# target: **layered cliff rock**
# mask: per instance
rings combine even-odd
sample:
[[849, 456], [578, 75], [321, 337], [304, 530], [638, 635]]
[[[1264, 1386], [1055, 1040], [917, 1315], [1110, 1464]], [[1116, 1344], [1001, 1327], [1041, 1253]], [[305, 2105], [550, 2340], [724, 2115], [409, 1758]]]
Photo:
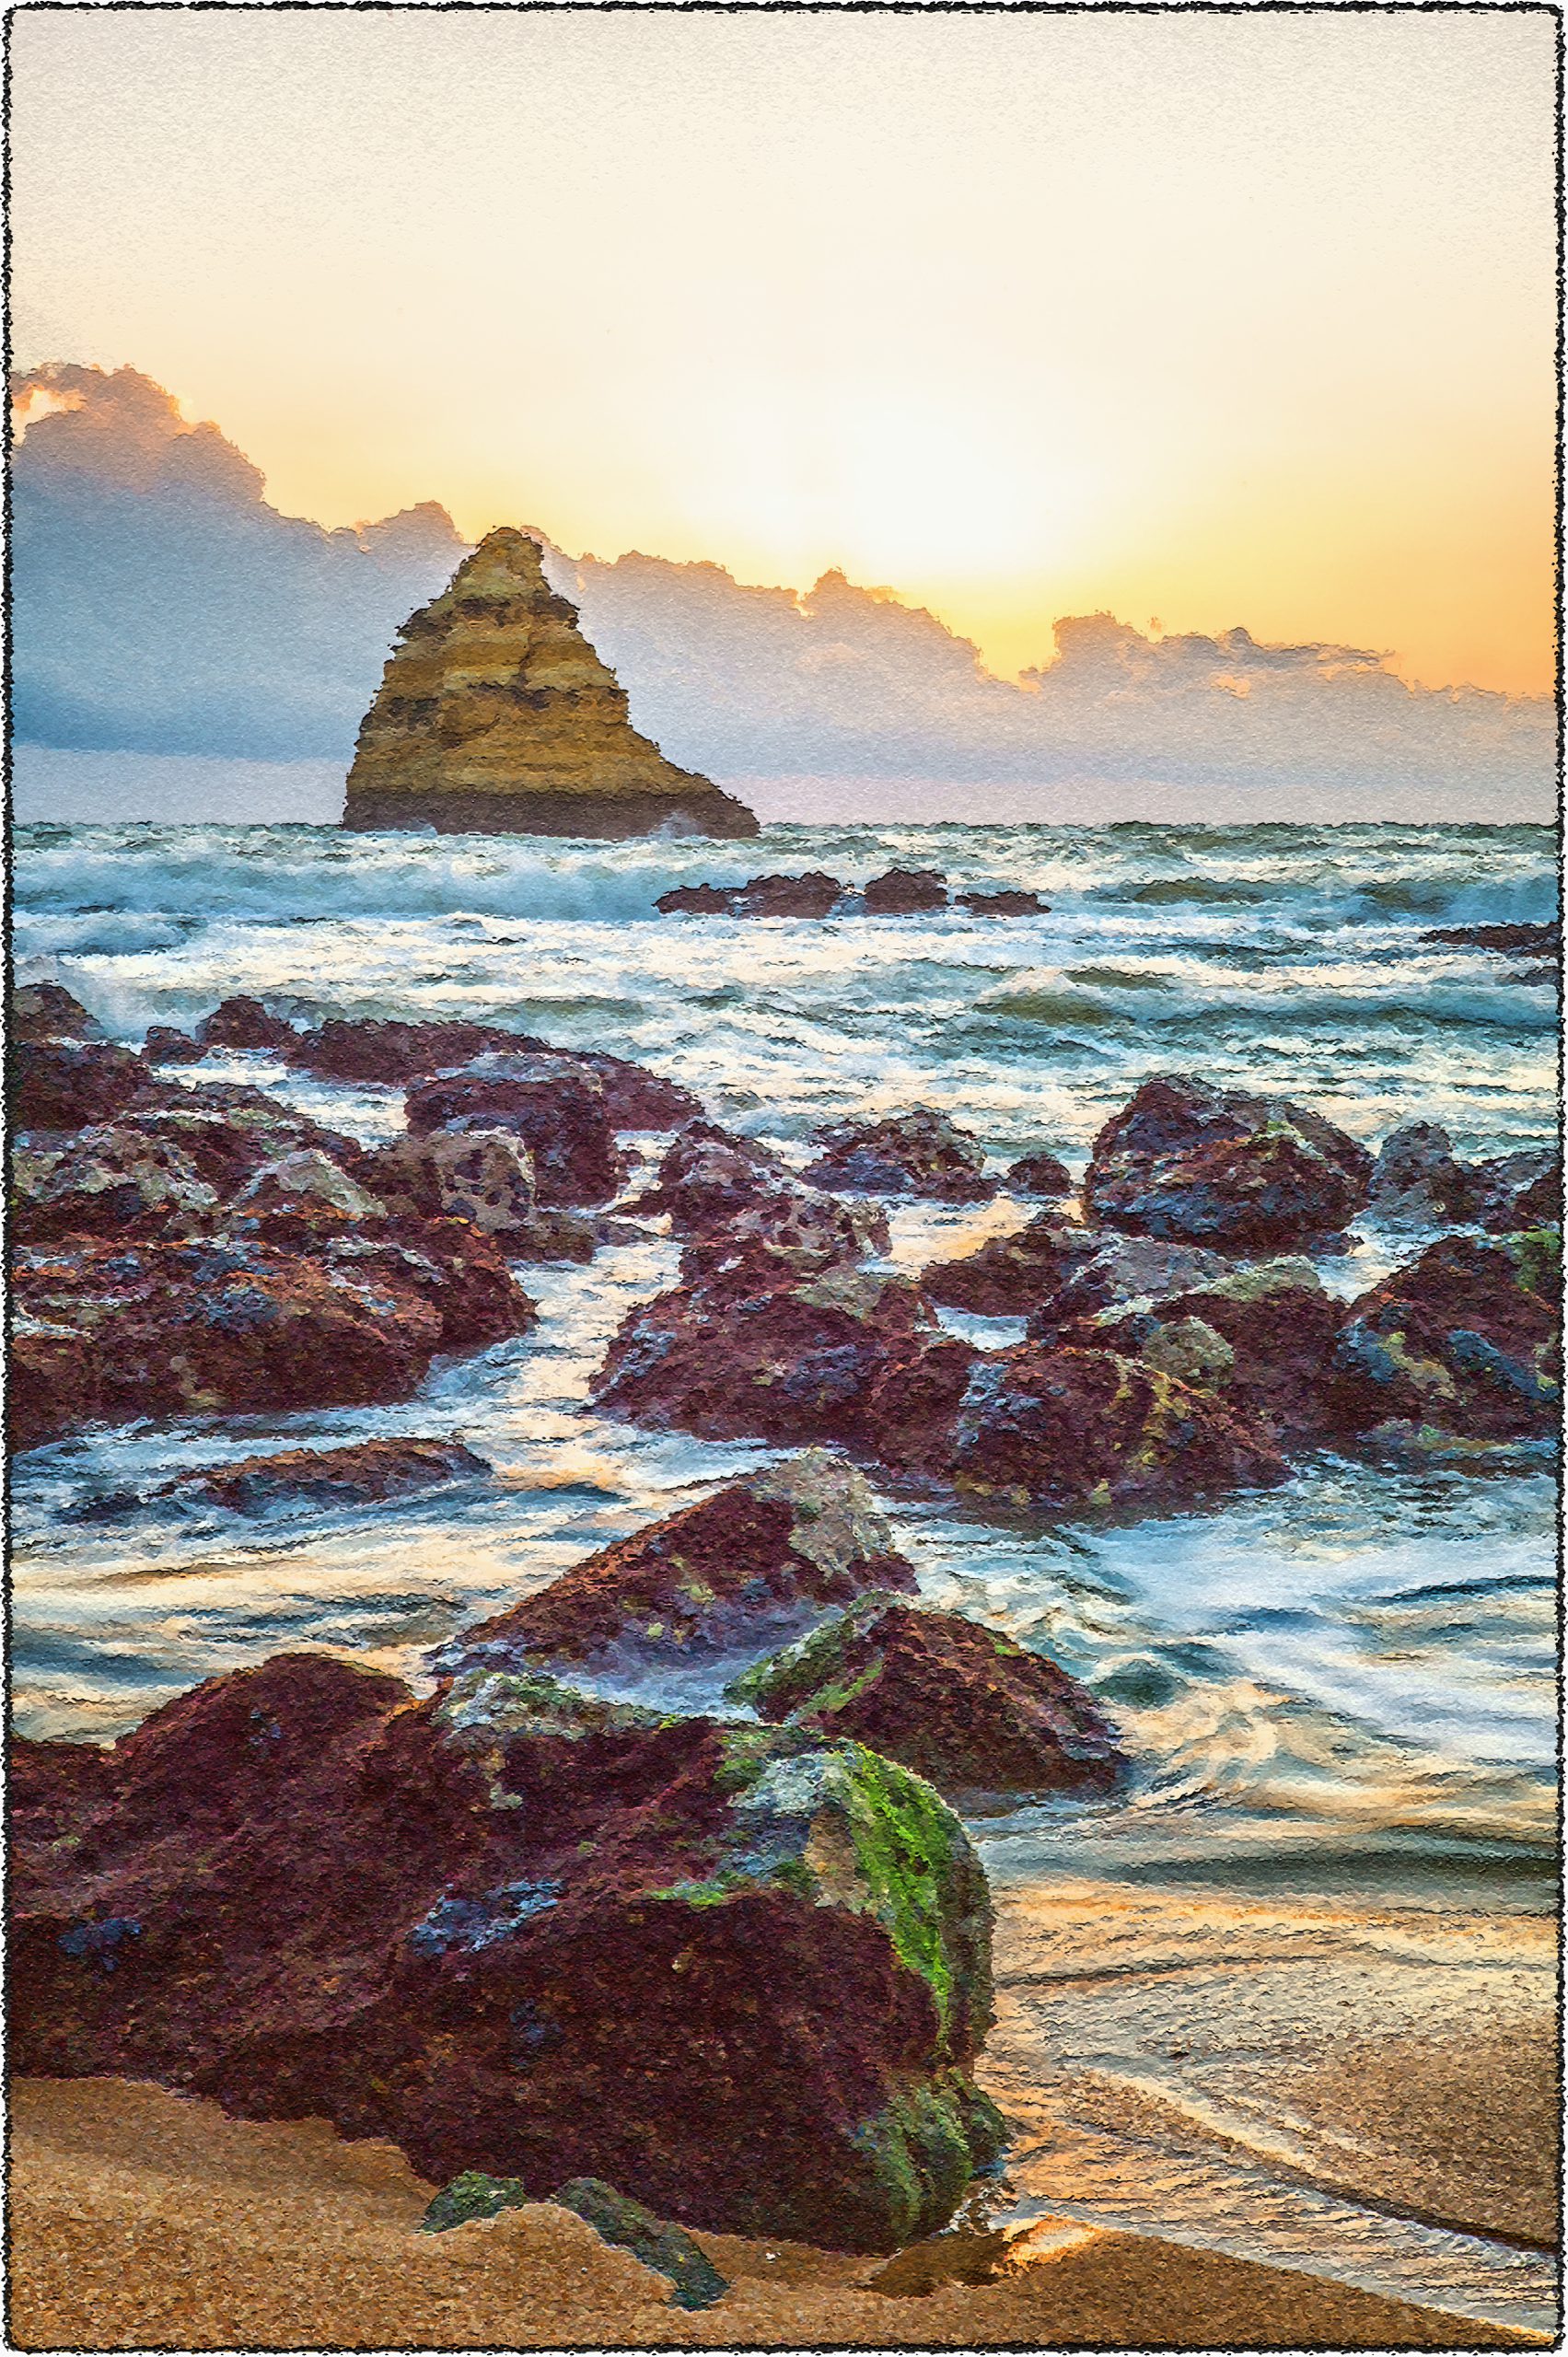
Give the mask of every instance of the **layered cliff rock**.
[[627, 695], [582, 634], [574, 606], [552, 590], [542, 571], [540, 544], [521, 530], [499, 527], [464, 561], [445, 590], [406, 622], [358, 737], [343, 824], [357, 830], [435, 826], [439, 831], [543, 834], [616, 839], [647, 834], [666, 826], [722, 837], [750, 836], [759, 830], [751, 811], [706, 779], [676, 767], [630, 725]]

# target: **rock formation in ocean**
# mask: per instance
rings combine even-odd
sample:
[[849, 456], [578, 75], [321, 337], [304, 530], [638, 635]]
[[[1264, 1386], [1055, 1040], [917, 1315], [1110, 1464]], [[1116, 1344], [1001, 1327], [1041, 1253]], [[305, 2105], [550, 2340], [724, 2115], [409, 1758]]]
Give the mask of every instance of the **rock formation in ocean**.
[[733, 838], [759, 832], [752, 812], [706, 779], [675, 766], [630, 725], [627, 694], [583, 636], [575, 608], [549, 587], [537, 540], [505, 526], [488, 534], [441, 594], [405, 622], [358, 737], [343, 824], [356, 830], [433, 827], [442, 832], [528, 833], [604, 839], [636, 837], [661, 830]]

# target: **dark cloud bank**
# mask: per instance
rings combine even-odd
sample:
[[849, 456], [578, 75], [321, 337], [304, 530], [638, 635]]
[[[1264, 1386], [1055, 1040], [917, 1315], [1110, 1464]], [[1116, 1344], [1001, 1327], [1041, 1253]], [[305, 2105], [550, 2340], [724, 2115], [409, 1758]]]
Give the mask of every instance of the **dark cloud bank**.
[[[549, 551], [548, 567], [630, 692], [634, 719], [673, 760], [741, 790], [765, 818], [1037, 819], [1127, 817], [1497, 819], [1551, 816], [1556, 735], [1550, 699], [1406, 687], [1376, 652], [1328, 644], [1263, 646], [1242, 628], [1152, 640], [1105, 614], [1058, 621], [1053, 657], [1010, 683], [987, 673], [975, 648], [930, 614], [829, 572], [809, 593], [742, 586], [718, 566], [629, 554], [610, 563]], [[358, 528], [330, 531], [268, 505], [261, 473], [211, 424], [186, 425], [173, 399], [145, 376], [54, 364], [12, 382], [27, 428], [14, 457], [13, 633], [18, 815], [335, 819], [354, 737], [398, 624], [445, 583], [466, 546], [435, 502]]]

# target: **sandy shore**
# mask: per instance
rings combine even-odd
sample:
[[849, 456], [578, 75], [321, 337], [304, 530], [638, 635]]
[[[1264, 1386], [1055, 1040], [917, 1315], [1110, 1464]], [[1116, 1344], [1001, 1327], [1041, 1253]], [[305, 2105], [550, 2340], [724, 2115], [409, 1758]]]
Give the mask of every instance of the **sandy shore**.
[[[342, 2142], [323, 2122], [237, 2123], [210, 2105], [123, 2080], [18, 2081], [13, 2087], [11, 2333], [21, 2349], [166, 2347], [761, 2346], [993, 2346], [1488, 2347], [1530, 2345], [1525, 2337], [1283, 2270], [1140, 2236], [1069, 2225], [1038, 2230], [1004, 2276], [986, 2282], [941, 2282], [922, 2296], [873, 2287], [884, 2262], [707, 2234], [699, 2239], [734, 2288], [714, 2310], [692, 2315], [670, 2307], [667, 2282], [568, 2213], [543, 2203], [436, 2236], [416, 2231], [431, 2190], [388, 2143]], [[942, 2257], [962, 2268], [974, 2247], [948, 2237]], [[932, 2271], [903, 2258], [897, 2275], [929, 2282]]]

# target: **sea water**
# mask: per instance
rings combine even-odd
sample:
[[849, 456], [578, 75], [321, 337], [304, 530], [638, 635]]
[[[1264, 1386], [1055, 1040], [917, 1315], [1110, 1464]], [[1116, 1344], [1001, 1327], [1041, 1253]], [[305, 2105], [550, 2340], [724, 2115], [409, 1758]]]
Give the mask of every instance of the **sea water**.
[[[1434, 929], [1554, 916], [1553, 838], [1535, 828], [770, 828], [759, 842], [599, 845], [277, 828], [29, 826], [17, 841], [14, 955], [22, 979], [59, 979], [127, 1042], [245, 992], [292, 1016], [469, 1016], [633, 1058], [698, 1091], [713, 1117], [800, 1160], [822, 1120], [929, 1104], [979, 1135], [994, 1169], [1044, 1148], [1080, 1171], [1098, 1128], [1149, 1073], [1178, 1070], [1307, 1102], [1370, 1145], [1410, 1119], [1442, 1122], [1463, 1156], [1544, 1145], [1555, 1137], [1556, 995], [1524, 962], [1430, 939]], [[973, 1826], [999, 1889], [1068, 1875], [1449, 1896], [1496, 1910], [1550, 1906], [1554, 1843], [1554, 1479], [1538, 1445], [1492, 1458], [1398, 1468], [1321, 1455], [1282, 1488], [1171, 1516], [990, 1519], [914, 1492], [884, 1497], [927, 1596], [1046, 1649], [1101, 1697], [1136, 1763], [1132, 1791], [1113, 1803], [1014, 1806]], [[625, 1311], [674, 1278], [678, 1248], [648, 1222], [587, 1266], [523, 1272], [542, 1314], [530, 1335], [436, 1368], [415, 1399], [391, 1407], [136, 1425], [76, 1436], [23, 1457], [14, 1477], [13, 1704], [25, 1732], [106, 1739], [181, 1687], [291, 1645], [330, 1646], [422, 1682], [431, 1649], [458, 1628], [771, 1452], [641, 1431], [591, 1411], [587, 1382]], [[494, 1480], [359, 1511], [280, 1510], [263, 1521], [104, 1510], [105, 1501], [241, 1455], [400, 1433], [459, 1435], [494, 1467]], [[658, 916], [654, 900], [673, 885], [819, 866], [855, 886], [893, 865], [940, 868], [955, 889], [1028, 887], [1050, 904], [1040, 916], [745, 921]], [[401, 1091], [313, 1083], [262, 1057], [226, 1054], [180, 1076], [245, 1079], [366, 1140], [401, 1126]], [[907, 1271], [964, 1249], [1036, 1208], [1005, 1201], [977, 1208], [895, 1205], [889, 1262]], [[1483, 2297], [1382, 2260], [1351, 2277], [1521, 2317], [1545, 2296], [1537, 2260]], [[1365, 1220], [1318, 1269], [1337, 1294], [1355, 1294], [1425, 1240]], [[643, 1689], [694, 1708], [716, 1701], [720, 1678], [695, 1671]], [[1021, 1325], [954, 1318], [977, 1341], [1004, 1344]]]

